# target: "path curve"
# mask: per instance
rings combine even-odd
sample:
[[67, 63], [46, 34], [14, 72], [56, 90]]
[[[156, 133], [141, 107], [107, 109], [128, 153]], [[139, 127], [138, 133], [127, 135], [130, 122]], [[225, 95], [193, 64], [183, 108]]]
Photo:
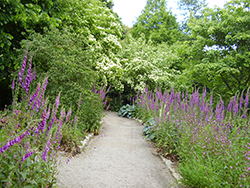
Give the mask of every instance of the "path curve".
[[142, 136], [142, 125], [134, 120], [130, 120], [125, 118], [120, 117], [114, 112], [104, 112], [107, 114], [104, 119], [103, 125], [98, 136], [94, 137], [81, 155], [75, 157], [67, 164], [65, 163], [66, 159], [62, 161], [59, 171], [58, 177], [59, 181], [58, 185], [61, 188], [69, 187], [70, 188], [121, 188], [169, 188], [175, 181], [171, 174], [159, 157], [152, 154], [153, 149]]

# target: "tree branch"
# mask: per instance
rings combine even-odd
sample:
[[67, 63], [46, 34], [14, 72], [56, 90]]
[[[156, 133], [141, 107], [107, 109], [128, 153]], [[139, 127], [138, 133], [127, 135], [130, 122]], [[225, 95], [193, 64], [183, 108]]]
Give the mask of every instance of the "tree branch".
[[223, 81], [229, 89], [231, 91], [233, 90], [231, 88], [225, 79], [222, 74], [219, 75], [222, 77]]

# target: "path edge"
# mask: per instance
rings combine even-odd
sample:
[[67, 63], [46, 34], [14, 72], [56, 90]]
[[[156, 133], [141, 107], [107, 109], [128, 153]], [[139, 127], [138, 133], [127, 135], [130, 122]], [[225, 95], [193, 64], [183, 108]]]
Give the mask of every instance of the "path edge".
[[[182, 176], [171, 166], [174, 166], [174, 163], [170, 160], [166, 158], [161, 155], [159, 155], [159, 156], [169, 170], [172, 174], [173, 176], [177, 181], [177, 182], [181, 180], [182, 178]], [[133, 118], [135, 120], [142, 125], [143, 125], [143, 121], [139, 119]]]
[[[85, 147], [89, 144], [90, 140], [94, 137], [94, 134], [93, 133], [89, 133], [83, 141], [80, 141], [82, 145], [80, 146], [79, 146], [81, 153], [83, 151]], [[100, 122], [101, 125], [101, 127], [104, 121], [103, 118]]]

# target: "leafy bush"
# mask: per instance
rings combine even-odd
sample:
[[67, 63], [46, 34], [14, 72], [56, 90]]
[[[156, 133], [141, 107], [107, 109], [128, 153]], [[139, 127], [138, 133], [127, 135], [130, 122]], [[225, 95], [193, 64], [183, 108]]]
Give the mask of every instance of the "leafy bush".
[[156, 132], [155, 127], [156, 129], [156, 123], [154, 119], [155, 118], [153, 118], [149, 119], [146, 123], [146, 125], [143, 129], [143, 133], [146, 137], [147, 138], [151, 140], [154, 140], [156, 136]]
[[71, 155], [76, 153], [78, 141], [79, 137], [83, 137], [86, 129], [82, 130], [78, 123], [82, 116], [79, 110], [82, 106], [85, 110], [87, 107], [92, 109], [94, 116], [87, 120], [91, 123], [91, 129], [98, 129], [98, 124], [90, 121], [95, 117], [98, 122], [102, 116], [101, 113], [106, 90], [102, 88], [98, 95], [90, 93], [95, 96], [92, 97], [93, 102], [90, 107], [91, 101], [87, 106], [82, 105], [82, 98], [89, 100], [85, 97], [81, 97], [77, 104], [78, 108], [73, 116], [71, 107], [67, 114], [63, 106], [59, 112], [60, 99], [61, 93], [55, 98], [55, 104], [50, 103], [47, 97], [45, 97], [45, 92], [47, 88], [48, 80], [47, 76], [41, 83], [35, 84], [34, 79], [36, 78], [35, 71], [32, 70], [32, 61], [28, 59], [28, 53], [27, 51], [22, 67], [17, 77], [13, 81], [12, 87], [13, 91], [13, 103], [10, 109], [6, 109], [0, 116], [0, 187], [52, 187], [56, 182], [56, 176], [57, 166], [56, 155], [61, 146], [66, 144], [70, 149]]
[[134, 115], [136, 107], [135, 105], [131, 105], [127, 104], [127, 105], [122, 106], [119, 111], [118, 114], [120, 116], [125, 117], [130, 119], [134, 117]]

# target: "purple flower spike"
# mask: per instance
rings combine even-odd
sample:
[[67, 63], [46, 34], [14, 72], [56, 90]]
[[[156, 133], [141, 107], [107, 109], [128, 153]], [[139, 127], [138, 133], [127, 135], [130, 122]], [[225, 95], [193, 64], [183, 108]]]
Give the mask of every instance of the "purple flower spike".
[[22, 67], [20, 72], [19, 73], [19, 83], [21, 86], [23, 74], [26, 66], [27, 59], [28, 53], [28, 49], [26, 52], [25, 59], [24, 59]]
[[7, 144], [2, 147], [1, 147], [0, 151], [0, 155], [2, 153], [10, 147], [10, 143], [8, 142]]
[[48, 141], [48, 142], [45, 148], [45, 151], [44, 151], [42, 156], [43, 160], [47, 162], [47, 153], [49, 152], [50, 148], [49, 149], [51, 137]]
[[25, 82], [23, 88], [24, 88], [27, 94], [28, 94], [30, 83], [31, 82], [32, 82], [31, 70], [32, 68], [32, 62], [30, 59], [29, 63], [30, 61], [27, 77], [26, 75]]
[[110, 104], [109, 104], [106, 110], [109, 110], [110, 106]]
[[40, 86], [39, 84], [38, 87], [35, 93], [30, 97], [30, 102], [29, 100], [28, 107], [37, 97], [41, 87]]
[[41, 92], [39, 99], [37, 103], [37, 111], [38, 113], [41, 103], [41, 101], [43, 97], [47, 86], [48, 81], [48, 77], [45, 81], [44, 85]]
[[232, 100], [230, 100], [230, 101], [227, 108], [228, 111], [231, 112], [233, 104]]
[[82, 99], [81, 97], [80, 100], [78, 104], [79, 109], [81, 107]]
[[96, 91], [95, 90], [95, 83], [92, 88], [92, 92]]
[[60, 93], [59, 94], [55, 102], [55, 106], [58, 107], [59, 105]]
[[243, 99], [243, 90], [242, 92], [240, 101], [240, 105], [239, 108], [242, 109]]
[[213, 93], [211, 93], [210, 98], [210, 105], [212, 108], [213, 102]]
[[106, 93], [108, 93], [110, 91], [111, 87], [110, 85]]
[[12, 86], [12, 91], [15, 87], [15, 79], [13, 79]]
[[69, 118], [70, 117], [72, 113], [72, 109], [70, 107], [70, 109], [66, 116], [66, 122], [68, 122]]
[[23, 162], [35, 152], [33, 151], [30, 152], [26, 154], [24, 155], [26, 156], [23, 156], [21, 163]]
[[249, 90], [248, 88], [245, 100], [245, 108], [249, 107], [248, 106], [249, 98]]
[[39, 127], [38, 129], [42, 131], [42, 133], [44, 133], [44, 129], [46, 125], [46, 121], [47, 115], [46, 109], [44, 109], [44, 112], [42, 114], [42, 121], [38, 123]]

